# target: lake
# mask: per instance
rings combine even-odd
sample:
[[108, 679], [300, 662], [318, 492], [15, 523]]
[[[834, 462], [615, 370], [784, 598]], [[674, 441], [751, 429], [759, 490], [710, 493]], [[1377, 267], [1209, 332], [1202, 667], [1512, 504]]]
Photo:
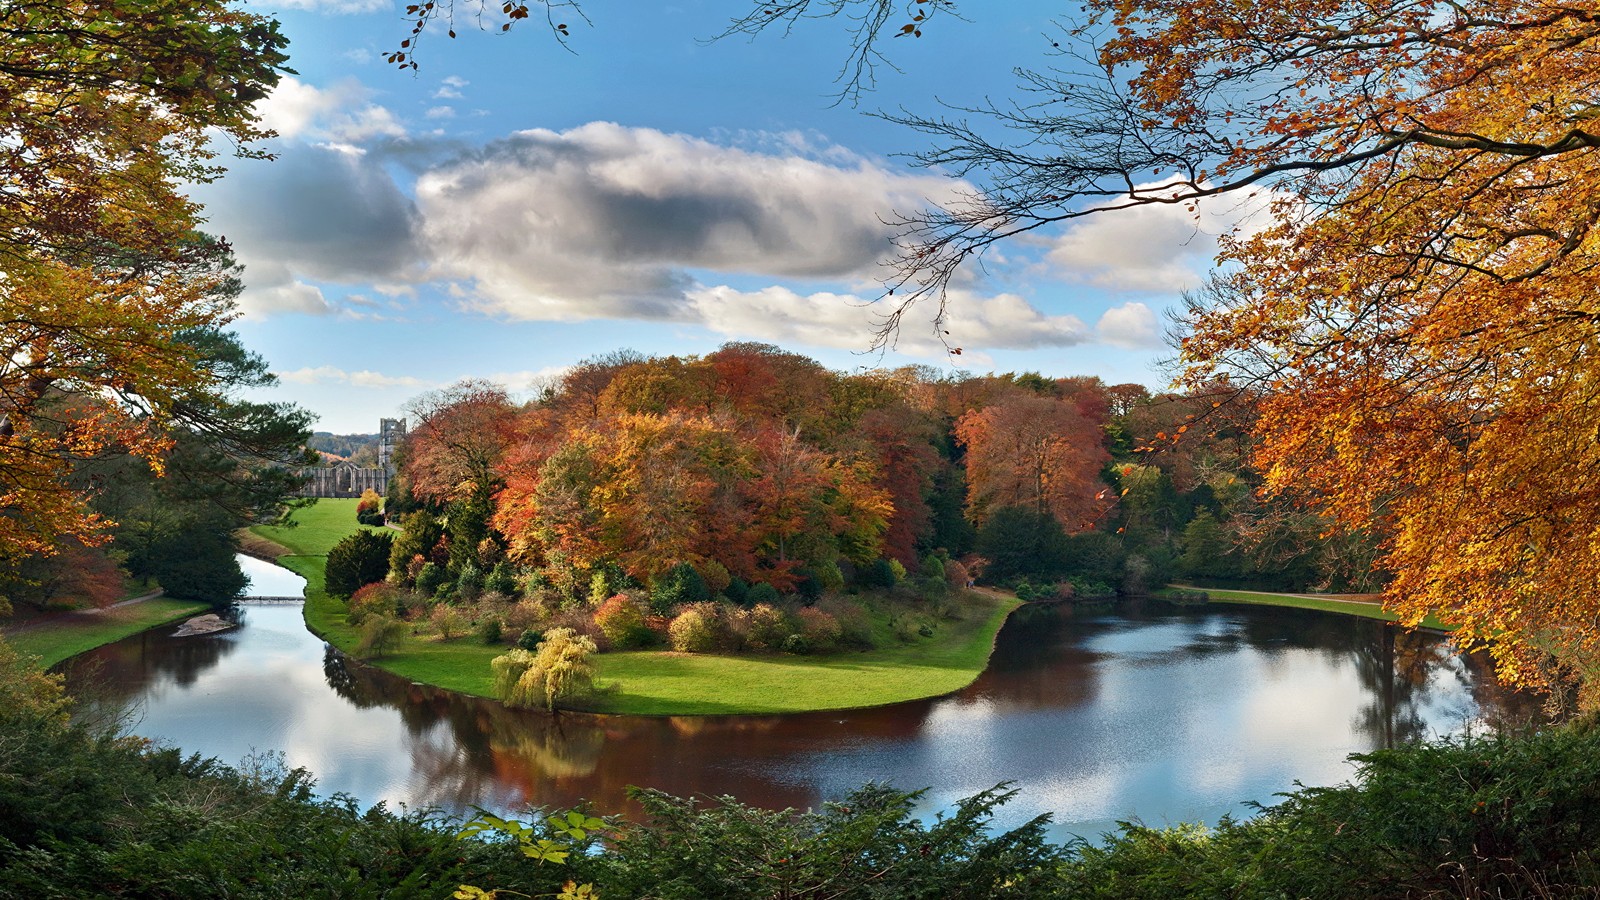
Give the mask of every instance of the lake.
[[[515, 814], [528, 806], [568, 807], [587, 799], [601, 813], [630, 811], [627, 786], [640, 785], [680, 794], [730, 795], [772, 808], [814, 806], [871, 780], [927, 791], [921, 808], [930, 813], [1002, 781], [1014, 782], [1021, 795], [1001, 810], [1008, 825], [1048, 811], [1056, 838], [1094, 836], [1132, 818], [1154, 826], [1247, 815], [1296, 783], [1327, 786], [1350, 778], [1349, 754], [1462, 731], [1483, 720], [1526, 716], [1533, 704], [1498, 687], [1482, 660], [1460, 658], [1438, 634], [1403, 632], [1377, 621], [1311, 611], [1239, 605], [1187, 607], [1149, 601], [1090, 614], [1064, 607], [1023, 607], [1001, 631], [989, 672], [955, 696], [864, 710], [781, 716], [644, 718], [532, 713], [411, 683], [344, 657], [305, 630], [298, 603], [242, 604], [237, 629], [209, 636], [174, 638], [166, 627], [101, 648], [68, 663], [69, 688], [127, 708], [132, 732], [231, 763], [281, 751], [284, 763], [312, 771], [321, 794], [347, 793], [360, 801]], [[298, 595], [298, 575], [248, 559], [254, 594]]]

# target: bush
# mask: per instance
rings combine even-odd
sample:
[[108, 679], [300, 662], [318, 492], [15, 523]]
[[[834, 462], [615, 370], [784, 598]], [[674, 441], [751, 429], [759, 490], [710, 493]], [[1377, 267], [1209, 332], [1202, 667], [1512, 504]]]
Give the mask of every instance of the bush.
[[390, 551], [393, 538], [391, 533], [362, 530], [348, 536], [335, 545], [328, 553], [324, 573], [324, 588], [329, 595], [340, 598], [349, 598], [360, 588], [371, 583], [383, 581], [388, 572]]
[[820, 602], [818, 608], [831, 616], [839, 627], [838, 644], [863, 649], [873, 649], [876, 645], [873, 636], [872, 623], [866, 612], [859, 604], [841, 599]]
[[711, 594], [704, 580], [694, 568], [686, 563], [679, 563], [650, 582], [650, 607], [659, 614], [666, 614], [679, 605], [704, 602], [710, 600]]
[[729, 583], [722, 592], [730, 602], [738, 606], [750, 606], [748, 596], [751, 588], [749, 584], [739, 577], [732, 577]]
[[497, 616], [488, 616], [482, 620], [477, 630], [478, 637], [483, 644], [491, 646], [504, 642], [504, 630], [502, 620]]
[[384, 499], [373, 490], [367, 489], [361, 496], [356, 508], [357, 520], [360, 524], [376, 526], [382, 526], [385, 521], [381, 508]]
[[712, 652], [726, 647], [729, 642], [727, 624], [721, 608], [715, 603], [704, 602], [689, 605], [672, 620], [668, 630], [670, 644], [675, 651], [697, 653]]
[[516, 647], [526, 650], [535, 650], [544, 637], [544, 630], [535, 628], [529, 628], [521, 632], [516, 642]]
[[459, 609], [447, 604], [439, 604], [433, 608], [428, 619], [441, 638], [447, 641], [466, 632], [468, 622]]
[[594, 622], [612, 647], [618, 649], [629, 649], [647, 646], [655, 637], [646, 624], [646, 611], [643, 606], [625, 594], [619, 593], [606, 600], [594, 614]]
[[350, 624], [358, 624], [371, 615], [384, 615], [397, 618], [401, 612], [399, 600], [400, 589], [387, 582], [376, 582], [364, 586], [355, 591], [348, 601], [347, 620]]
[[409, 629], [405, 623], [386, 615], [379, 614], [369, 616], [363, 621], [360, 638], [354, 649], [355, 655], [361, 658], [377, 658], [387, 655], [400, 647]]
[[749, 588], [745, 595], [744, 606], [753, 607], [760, 604], [777, 604], [781, 598], [777, 589], [768, 583], [757, 583]]
[[483, 588], [487, 591], [496, 593], [509, 597], [516, 596], [520, 591], [515, 571], [509, 563], [502, 561], [495, 565], [485, 580]]
[[433, 562], [425, 562], [415, 575], [415, 582], [416, 590], [425, 597], [430, 597], [434, 596], [447, 579], [447, 573], [444, 568]]
[[531, 708], [540, 706], [553, 710], [559, 701], [592, 693], [594, 669], [589, 657], [598, 649], [592, 640], [567, 628], [556, 628], [549, 631], [533, 653], [518, 647], [496, 658], [491, 662], [496, 695], [509, 706]]
[[895, 575], [895, 570], [888, 559], [878, 558], [863, 568], [858, 575], [858, 584], [864, 589], [886, 590], [894, 587], [898, 580]]
[[786, 640], [794, 633], [794, 628], [788, 616], [781, 610], [769, 604], [759, 604], [748, 610], [740, 610], [733, 618], [734, 630], [744, 646], [754, 649], [782, 649]]
[[841, 626], [834, 616], [818, 608], [808, 607], [797, 612], [797, 636], [806, 644], [807, 649], [798, 651], [785, 647], [790, 652], [828, 652], [837, 648], [842, 634]]

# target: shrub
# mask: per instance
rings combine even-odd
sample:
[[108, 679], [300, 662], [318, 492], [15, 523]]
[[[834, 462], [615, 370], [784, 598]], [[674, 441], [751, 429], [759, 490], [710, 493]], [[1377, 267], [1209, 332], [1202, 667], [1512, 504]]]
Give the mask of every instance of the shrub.
[[519, 635], [529, 629], [534, 628], [544, 621], [546, 617], [545, 611], [538, 603], [528, 600], [524, 600], [510, 606], [504, 613], [504, 624], [507, 631]]
[[361, 496], [356, 509], [358, 523], [367, 525], [380, 526], [384, 524], [384, 517], [381, 509], [383, 498], [373, 490], [367, 489]]
[[738, 606], [746, 606], [750, 605], [748, 597], [751, 588], [749, 584], [739, 577], [732, 577], [729, 583], [722, 591], [729, 601]]
[[944, 573], [948, 586], [955, 590], [965, 590], [968, 586], [968, 582], [973, 579], [967, 567], [959, 561], [949, 560], [944, 563]]
[[406, 624], [390, 616], [379, 614], [366, 617], [362, 625], [361, 636], [354, 650], [356, 656], [363, 658], [377, 658], [387, 655], [397, 649], [403, 642], [408, 630]]
[[722, 594], [731, 584], [733, 579], [727, 568], [715, 560], [707, 560], [696, 569], [701, 575], [711, 595]]
[[699, 653], [710, 652], [723, 648], [727, 643], [727, 624], [719, 606], [713, 603], [703, 602], [688, 605], [671, 623], [668, 630], [669, 638], [672, 648], [677, 651]]
[[347, 621], [351, 624], [358, 624], [371, 615], [383, 615], [394, 617], [400, 616], [399, 591], [397, 587], [386, 582], [376, 582], [363, 586], [354, 592], [348, 602]]
[[780, 595], [776, 588], [767, 583], [759, 583], [750, 587], [745, 596], [744, 605], [750, 607], [761, 604], [776, 604], [781, 600]]
[[810, 568], [800, 568], [793, 571], [796, 577], [795, 592], [806, 605], [810, 605], [820, 598], [824, 591], [824, 584], [816, 571]]
[[769, 604], [762, 603], [748, 610], [741, 610], [734, 618], [734, 629], [745, 646], [755, 649], [782, 649], [785, 642], [794, 632], [794, 627], [789, 618], [783, 611]]
[[710, 600], [711, 594], [704, 580], [694, 568], [686, 563], [679, 563], [660, 576], [650, 581], [650, 606], [655, 612], [664, 614], [681, 604], [704, 602]]
[[863, 568], [858, 575], [858, 582], [861, 587], [869, 589], [888, 589], [893, 587], [897, 582], [894, 568], [888, 559], [879, 558]]
[[389, 566], [389, 557], [393, 536], [386, 532], [374, 532], [362, 530], [348, 536], [335, 545], [328, 553], [324, 573], [324, 587], [329, 595], [341, 598], [350, 598], [361, 586], [385, 580]]
[[873, 636], [872, 624], [866, 612], [859, 604], [839, 599], [820, 602], [818, 608], [832, 616], [840, 629], [838, 640], [840, 645], [872, 650], [876, 645]]
[[495, 645], [504, 641], [502, 620], [497, 616], [489, 616], [482, 620], [477, 631], [479, 639], [486, 645]]
[[519, 587], [514, 569], [509, 563], [503, 561], [496, 564], [485, 580], [484, 586], [485, 590], [510, 597], [519, 594]]
[[653, 640], [653, 634], [645, 623], [646, 610], [637, 602], [625, 594], [619, 593], [608, 599], [594, 614], [594, 623], [614, 649], [628, 649], [646, 646]]
[[837, 648], [841, 635], [841, 626], [837, 619], [826, 611], [813, 607], [800, 609], [797, 615], [797, 628], [796, 635], [807, 645], [807, 649], [798, 651], [785, 647], [790, 652], [827, 652]]
[[535, 650], [544, 637], [544, 633], [543, 629], [529, 628], [521, 632], [516, 642], [516, 647], [526, 650]]
[[416, 590], [423, 595], [429, 597], [434, 596], [447, 577], [447, 573], [444, 568], [433, 562], [425, 562], [417, 572], [415, 576], [415, 582]]
[[431, 623], [442, 639], [447, 641], [464, 633], [467, 627], [467, 621], [459, 609], [447, 604], [440, 604], [434, 607], [429, 617]]
[[557, 702], [592, 692], [594, 671], [590, 658], [597, 648], [592, 640], [566, 628], [555, 628], [548, 632], [533, 653], [518, 647], [496, 658], [491, 662], [496, 695], [509, 706], [531, 708], [540, 706], [553, 710]]

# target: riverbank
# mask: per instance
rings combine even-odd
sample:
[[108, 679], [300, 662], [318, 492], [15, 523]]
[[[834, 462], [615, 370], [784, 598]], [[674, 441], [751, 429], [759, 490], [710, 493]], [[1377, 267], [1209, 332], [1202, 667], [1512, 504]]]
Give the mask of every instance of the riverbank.
[[[1009, 598], [969, 593], [957, 603], [962, 619], [943, 623], [933, 637], [899, 647], [821, 656], [731, 656], [658, 652], [603, 653], [594, 657], [601, 694], [583, 707], [587, 711], [613, 714], [656, 715], [770, 714], [869, 707], [944, 695], [966, 687], [984, 671], [1000, 627], [1019, 602]], [[342, 651], [351, 654], [359, 639], [358, 630], [345, 622], [346, 605], [323, 591], [323, 567], [328, 549], [361, 526], [355, 522], [355, 500], [325, 500], [294, 514], [295, 527], [258, 526], [250, 530], [257, 536], [288, 551], [274, 561], [307, 579], [304, 619], [312, 632]], [[475, 696], [493, 697], [490, 661], [505, 651], [505, 646], [486, 646], [467, 638], [446, 642], [409, 635], [397, 650], [371, 663], [409, 680]]]
[[64, 614], [19, 628], [8, 628], [0, 632], [8, 643], [21, 653], [39, 658], [46, 669], [71, 657], [150, 629], [177, 622], [210, 609], [210, 604], [163, 597], [147, 597], [101, 609], [86, 610]]
[[[1382, 607], [1381, 602], [1376, 594], [1348, 595], [1299, 594], [1241, 590], [1203, 588], [1185, 585], [1175, 585], [1157, 592], [1157, 596], [1168, 596], [1178, 591], [1203, 592], [1210, 603], [1233, 603], [1310, 609], [1392, 622], [1398, 622], [1398, 617]], [[1454, 628], [1430, 615], [1419, 627], [1449, 632]]]

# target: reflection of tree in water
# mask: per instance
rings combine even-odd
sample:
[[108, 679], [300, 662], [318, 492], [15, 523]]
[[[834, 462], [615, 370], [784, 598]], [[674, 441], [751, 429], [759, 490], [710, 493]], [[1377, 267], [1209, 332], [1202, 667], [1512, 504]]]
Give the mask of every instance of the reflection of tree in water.
[[[239, 646], [232, 631], [185, 637], [172, 637], [179, 623], [174, 623], [90, 651], [66, 661], [60, 668], [66, 676], [69, 692], [80, 698], [93, 698], [100, 703], [124, 703], [164, 680], [186, 687], [195, 683], [202, 674], [216, 666]], [[244, 627], [246, 613], [236, 605], [218, 613], [223, 618]]]
[[1070, 708], [1090, 703], [1099, 695], [1099, 662], [1104, 656], [1082, 648], [1080, 641], [1068, 639], [1069, 631], [1081, 632], [1085, 623], [1105, 614], [1103, 608], [1092, 612], [1074, 609], [1070, 604], [1027, 604], [1013, 612], [997, 636], [989, 666], [972, 685], [957, 696], [956, 701], [977, 698], [1002, 698], [1006, 708], [1037, 709]]
[[1429, 735], [1421, 706], [1430, 675], [1442, 667], [1455, 667], [1449, 644], [1439, 636], [1419, 631], [1406, 631], [1396, 626], [1375, 620], [1362, 620], [1367, 639], [1358, 644], [1355, 655], [1356, 670], [1362, 684], [1367, 689], [1368, 703], [1356, 716], [1353, 725], [1377, 747], [1388, 748], [1421, 740]]
[[[481, 799], [516, 788], [525, 800], [539, 795], [535, 788], [541, 782], [587, 776], [596, 770], [605, 741], [605, 732], [585, 718], [512, 709], [498, 703], [411, 683], [369, 666], [357, 664], [329, 646], [325, 652], [323, 670], [333, 691], [359, 708], [389, 707], [397, 711], [413, 739], [410, 748], [414, 771], [428, 784], [428, 795], [419, 801], [454, 808], [480, 803]], [[450, 739], [438, 739], [433, 732], [442, 726]]]

